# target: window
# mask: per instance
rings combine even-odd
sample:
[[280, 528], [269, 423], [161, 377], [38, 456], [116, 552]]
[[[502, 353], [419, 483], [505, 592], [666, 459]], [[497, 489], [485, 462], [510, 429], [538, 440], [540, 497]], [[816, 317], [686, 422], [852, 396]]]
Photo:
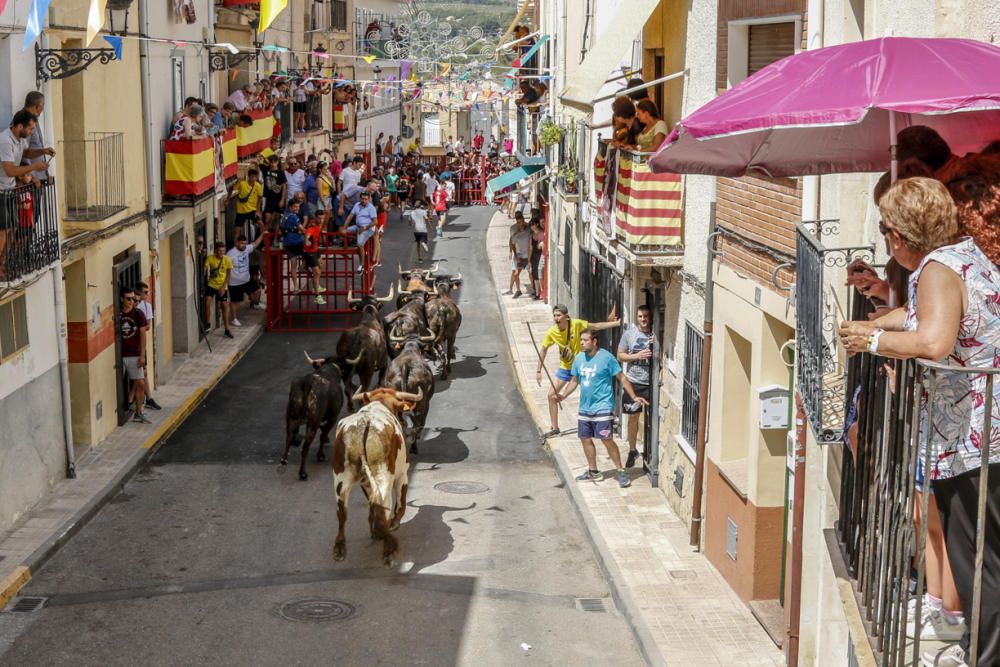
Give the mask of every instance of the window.
[[565, 221], [564, 233], [563, 266], [563, 280], [569, 290], [572, 291], [572, 277], [573, 273], [572, 268], [572, 241], [573, 229], [571, 220], [568, 216]]
[[795, 15], [762, 19], [747, 19], [728, 22], [728, 33], [726, 61], [726, 83], [730, 88], [750, 75], [772, 63], [794, 53], [798, 50], [801, 39], [801, 16]]
[[5, 361], [26, 348], [29, 344], [26, 309], [26, 296], [22, 294], [0, 304], [0, 361]]
[[171, 57], [171, 74], [173, 111], [178, 111], [182, 109], [185, 97], [184, 74], [184, 59], [181, 57]]
[[697, 446], [698, 415], [700, 403], [700, 386], [704, 335], [690, 322], [686, 322], [685, 329], [685, 351], [683, 383], [682, 393], [683, 399], [681, 425], [681, 435], [693, 448]]
[[346, 0], [332, 0], [331, 13], [331, 28], [336, 31], [347, 32], [347, 4]]
[[422, 116], [422, 142], [424, 147], [428, 147], [441, 146], [441, 125], [438, 113], [424, 113]]

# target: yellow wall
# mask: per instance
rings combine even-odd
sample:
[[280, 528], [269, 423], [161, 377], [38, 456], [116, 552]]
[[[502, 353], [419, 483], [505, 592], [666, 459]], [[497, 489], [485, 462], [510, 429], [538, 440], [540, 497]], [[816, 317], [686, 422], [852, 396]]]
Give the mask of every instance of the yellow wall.
[[159, 272], [156, 280], [159, 308], [154, 314], [154, 319], [159, 324], [158, 328], [159, 336], [157, 343], [158, 358], [166, 365], [173, 358], [173, 345], [171, 289], [171, 252], [169, 238], [164, 238], [159, 245]]
[[[655, 61], [654, 56], [663, 55], [663, 76], [678, 72], [685, 68], [685, 56], [688, 3], [680, 0], [662, 0], [647, 22], [643, 32], [643, 44], [646, 56], [643, 61], [643, 70], [642, 77], [646, 82], [657, 78], [654, 74]], [[680, 77], [660, 85], [664, 87], [665, 108], [660, 109], [661, 115], [670, 128], [681, 119], [684, 77]]]

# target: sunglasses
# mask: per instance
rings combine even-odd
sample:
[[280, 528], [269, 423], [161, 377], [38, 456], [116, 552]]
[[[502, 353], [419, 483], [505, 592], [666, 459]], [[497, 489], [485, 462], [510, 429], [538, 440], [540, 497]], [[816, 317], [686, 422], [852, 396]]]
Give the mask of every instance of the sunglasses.
[[881, 221], [879, 221], [879, 231], [882, 236], [887, 235], [892, 229], [887, 226]]

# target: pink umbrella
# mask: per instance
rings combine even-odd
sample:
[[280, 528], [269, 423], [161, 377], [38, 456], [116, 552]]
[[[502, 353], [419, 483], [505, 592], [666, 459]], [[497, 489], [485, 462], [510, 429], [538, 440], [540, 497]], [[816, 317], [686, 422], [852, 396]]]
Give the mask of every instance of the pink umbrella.
[[767, 66], [681, 121], [650, 162], [653, 171], [733, 176], [754, 172], [771, 176], [794, 176], [816, 174], [883, 171], [890, 167], [890, 156], [897, 132], [911, 125], [927, 125], [938, 131], [956, 154], [977, 151], [1000, 136], [1000, 47], [972, 40], [900, 38], [889, 37], [800, 52]]

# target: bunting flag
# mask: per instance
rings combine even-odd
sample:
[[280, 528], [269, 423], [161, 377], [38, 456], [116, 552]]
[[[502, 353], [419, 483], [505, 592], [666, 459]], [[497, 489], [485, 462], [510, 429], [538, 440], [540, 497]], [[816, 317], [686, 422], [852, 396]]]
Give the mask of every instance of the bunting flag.
[[370, 56], [366, 56], [362, 57], [362, 61], [363, 59], [367, 64], [371, 64], [376, 58], [376, 56], [374, 55], [368, 55]]
[[451, 67], [451, 63], [445, 63], [441, 64], [439, 72], [441, 76], [446, 76], [450, 71]]
[[0, 14], [2, 14], [6, 6], [7, 2], [7, 0], [0, 0]]
[[408, 60], [402, 60], [400, 66], [400, 81], [404, 80], [408, 78], [412, 66], [412, 62]]
[[88, 48], [104, 25], [106, 13], [106, 0], [91, 0], [87, 23], [86, 44]]
[[122, 54], [122, 38], [117, 36], [111, 36], [105, 35], [103, 38], [107, 43], [111, 45], [116, 55], [116, 59], [120, 61], [123, 59]]
[[25, 27], [25, 31], [22, 50], [27, 50], [31, 46], [41, 33], [46, 13], [52, 0], [33, 0], [31, 7], [29, 9]]
[[260, 0], [260, 9], [258, 33], [262, 34], [280, 14], [287, 6], [289, 0]]

